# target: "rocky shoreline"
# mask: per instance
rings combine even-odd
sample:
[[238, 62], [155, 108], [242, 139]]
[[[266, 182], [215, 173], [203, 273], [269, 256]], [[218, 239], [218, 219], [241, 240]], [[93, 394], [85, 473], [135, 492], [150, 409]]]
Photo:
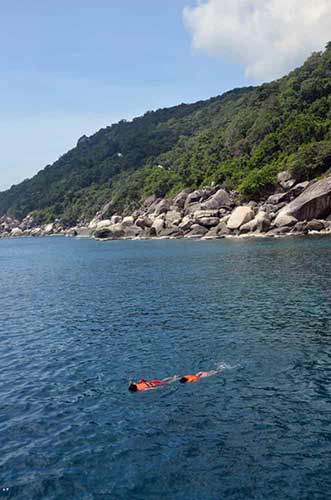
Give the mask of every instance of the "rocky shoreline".
[[162, 199], [152, 196], [144, 200], [140, 208], [129, 215], [113, 214], [109, 203], [90, 221], [83, 221], [74, 227], [64, 227], [59, 220], [39, 227], [30, 214], [21, 221], [6, 216], [0, 217], [0, 238], [29, 236], [36, 237], [55, 235], [90, 237], [100, 240], [174, 238], [201, 239], [205, 240], [231, 237], [271, 237], [313, 234], [331, 234], [331, 175], [318, 180], [299, 182], [292, 178], [288, 171], [279, 173], [277, 190], [265, 200], [258, 202], [252, 201], [244, 205], [240, 204], [237, 193], [227, 191], [220, 186], [208, 187], [196, 190], [184, 190], [172, 199]]

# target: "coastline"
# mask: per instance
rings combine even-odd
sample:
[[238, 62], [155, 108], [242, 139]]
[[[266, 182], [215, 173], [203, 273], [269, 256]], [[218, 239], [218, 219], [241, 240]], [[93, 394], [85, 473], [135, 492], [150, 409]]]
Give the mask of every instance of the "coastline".
[[227, 238], [233, 239], [279, 237], [311, 235], [331, 235], [331, 175], [310, 181], [299, 182], [291, 177], [290, 173], [286, 171], [278, 174], [278, 184], [276, 191], [263, 200], [259, 201], [252, 200], [242, 205], [237, 192], [229, 192], [220, 186], [210, 186], [195, 190], [184, 190], [171, 199], [159, 198], [151, 196], [142, 201], [140, 207], [129, 214], [115, 214], [110, 201], [90, 220], [82, 220], [72, 227], [67, 227], [59, 220], [43, 225], [38, 225], [32, 214], [28, 214], [21, 222], [6, 215], [0, 218], [0, 238], [59, 236], [86, 238], [93, 238], [97, 241], [128, 240], [177, 239], [212, 240]]
[[134, 237], [104, 238], [98, 238], [92, 235], [89, 236], [75, 235], [65, 233], [43, 234], [36, 236], [29, 234], [23, 234], [19, 236], [8, 236], [4, 237], [0, 235], [0, 240], [6, 240], [25, 239], [30, 238], [34, 239], [55, 238], [60, 238], [91, 239], [98, 242], [103, 243], [114, 241], [144, 241], [181, 240], [203, 242], [208, 241], [231, 240], [269, 239], [279, 239], [305, 237], [324, 236], [326, 237], [331, 236], [331, 230], [326, 230], [322, 231], [310, 231], [306, 233], [299, 233], [291, 232], [280, 234], [256, 233], [236, 234], [220, 236], [194, 237], [187, 238], [183, 236], [179, 237], [171, 236]]

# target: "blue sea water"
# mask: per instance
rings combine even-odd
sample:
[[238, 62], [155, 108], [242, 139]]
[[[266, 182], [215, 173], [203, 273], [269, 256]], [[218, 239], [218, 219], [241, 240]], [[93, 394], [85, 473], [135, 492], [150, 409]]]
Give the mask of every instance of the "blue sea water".
[[[328, 499], [331, 494], [331, 239], [324, 237], [283, 239], [199, 241], [121, 241], [101, 243], [90, 240], [57, 238], [0, 240], [0, 498], [24, 500], [37, 499], [243, 499], [275, 500], [280, 499]], [[218, 374], [191, 385], [174, 384], [144, 393], [128, 393], [128, 379], [158, 378], [214, 369], [220, 369]]]

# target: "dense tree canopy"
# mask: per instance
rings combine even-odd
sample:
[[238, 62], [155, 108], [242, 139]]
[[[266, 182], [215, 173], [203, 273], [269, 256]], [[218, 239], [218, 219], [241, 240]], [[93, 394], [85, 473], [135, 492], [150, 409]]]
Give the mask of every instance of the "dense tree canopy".
[[243, 199], [265, 197], [274, 185], [278, 171], [289, 168], [300, 181], [325, 173], [331, 167], [331, 43], [323, 53], [314, 53], [303, 66], [282, 79], [256, 87], [237, 89], [206, 101], [150, 112], [129, 122], [123, 121], [99, 131], [91, 137], [84, 136], [78, 141], [77, 146], [31, 179], [25, 181], [0, 194], [0, 215], [6, 213], [20, 218], [33, 211], [42, 222], [59, 218], [69, 224], [83, 217], [90, 218], [104, 203], [111, 201], [115, 211], [133, 210], [143, 197], [153, 193], [159, 196], [172, 195], [184, 188], [193, 188], [214, 183], [239, 191]]

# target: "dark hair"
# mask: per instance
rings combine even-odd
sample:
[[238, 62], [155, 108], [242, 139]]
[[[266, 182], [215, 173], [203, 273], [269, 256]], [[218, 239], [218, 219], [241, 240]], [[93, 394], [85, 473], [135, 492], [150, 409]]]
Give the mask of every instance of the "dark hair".
[[188, 380], [186, 376], [182, 376], [184, 377], [181, 377], [180, 382], [182, 383], [186, 383], [187, 381]]
[[134, 392], [138, 391], [137, 390], [137, 385], [135, 383], [131, 382], [128, 387], [129, 391]]

